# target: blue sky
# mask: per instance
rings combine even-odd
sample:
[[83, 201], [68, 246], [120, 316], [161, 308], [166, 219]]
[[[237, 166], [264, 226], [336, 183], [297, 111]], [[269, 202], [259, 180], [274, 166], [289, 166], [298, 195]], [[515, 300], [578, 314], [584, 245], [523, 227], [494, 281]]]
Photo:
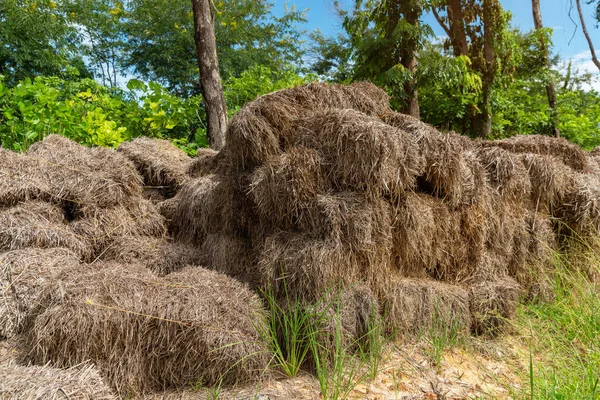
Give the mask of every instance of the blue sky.
[[[577, 29], [569, 18], [568, 13], [571, 0], [541, 0], [542, 18], [545, 26], [553, 28], [554, 53], [559, 54], [565, 60], [573, 60], [580, 70], [598, 74], [598, 71], [591, 61], [588, 46], [580, 27], [577, 11], [573, 1], [573, 9], [570, 16], [578, 23]], [[281, 14], [286, 4], [289, 8], [294, 5], [301, 10], [308, 9], [307, 13], [308, 23], [302, 27], [310, 31], [317, 29], [328, 35], [334, 35], [342, 29], [341, 23], [333, 10], [333, 0], [299, 0], [291, 1], [275, 0], [275, 14]], [[524, 30], [530, 30], [533, 26], [533, 20], [530, 0], [500, 0], [504, 8], [511, 11], [513, 15], [513, 24]], [[600, 50], [600, 29], [595, 27], [593, 16], [593, 6], [585, 4], [587, 0], [581, 0], [588, 30], [596, 45], [597, 54]], [[432, 26], [436, 35], [444, 35], [443, 31], [432, 16], [425, 16], [424, 21]], [[352, 0], [339, 0], [345, 8], [350, 8], [353, 2]]]

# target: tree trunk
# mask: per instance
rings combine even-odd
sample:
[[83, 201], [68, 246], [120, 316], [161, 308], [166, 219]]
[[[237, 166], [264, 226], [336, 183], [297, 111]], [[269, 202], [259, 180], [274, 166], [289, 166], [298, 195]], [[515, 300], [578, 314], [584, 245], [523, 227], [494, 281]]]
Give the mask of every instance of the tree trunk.
[[492, 123], [491, 100], [491, 91], [495, 75], [496, 67], [494, 49], [495, 21], [493, 7], [495, 0], [483, 0], [483, 12], [484, 46], [483, 50], [484, 56], [484, 60], [482, 82], [482, 101], [480, 113], [475, 116], [475, 124], [472, 125], [473, 134], [480, 137], [486, 138], [490, 136]]
[[[401, 62], [404, 67], [410, 71], [413, 75], [412, 79], [404, 83], [404, 90], [407, 96], [406, 104], [404, 112], [419, 119], [420, 117], [420, 110], [418, 98], [418, 93], [416, 79], [414, 78], [417, 67], [417, 62], [418, 40], [416, 37], [409, 40], [406, 47], [401, 50]], [[419, 19], [421, 12], [421, 8], [419, 4], [413, 0], [401, 0], [402, 13], [408, 24], [416, 27], [419, 23]]]
[[217, 150], [221, 149], [225, 143], [225, 135], [227, 123], [227, 111], [222, 86], [221, 79], [219, 71], [214, 26], [214, 17], [211, 8], [211, 0], [192, 0], [192, 5], [194, 20], [194, 38], [196, 46], [202, 94], [206, 109], [207, 121], [207, 136], [211, 147]]
[[[548, 101], [552, 116], [552, 128], [554, 136], [560, 137], [560, 132], [558, 128], [558, 114], [556, 92], [554, 83], [551, 78], [550, 78], [546, 85], [546, 90]], [[543, 29], [542, 19], [540, 5], [540, 0], [532, 0], [532, 9], [535, 29], [539, 31], [539, 30]], [[538, 32], [540, 36], [540, 47], [543, 54], [548, 72], [550, 69], [549, 52], [541, 32]]]
[[593, 62], [600, 71], [600, 61], [597, 59], [594, 47], [591, 39], [587, 30], [582, 11], [581, 4], [580, 0], [576, 0], [577, 7], [580, 20], [582, 25], [582, 29], [588, 43], [590, 50]]
[[461, 0], [447, 0], [447, 10], [451, 36], [450, 38], [453, 48], [455, 58], [456, 57], [468, 54], [468, 47], [464, 23], [464, 19]]

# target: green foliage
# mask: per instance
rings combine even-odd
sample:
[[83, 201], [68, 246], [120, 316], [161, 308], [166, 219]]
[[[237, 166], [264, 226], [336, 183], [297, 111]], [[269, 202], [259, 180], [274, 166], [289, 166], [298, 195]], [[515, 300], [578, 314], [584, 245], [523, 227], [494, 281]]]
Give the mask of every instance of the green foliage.
[[[26, 150], [30, 144], [52, 133], [63, 135], [85, 145], [115, 147], [124, 140], [141, 135], [163, 138], [183, 139], [182, 146], [189, 140], [204, 145], [205, 139], [204, 132], [196, 127], [202, 122], [198, 113], [199, 98], [185, 100], [170, 94], [158, 84], [151, 83], [147, 85], [139, 81], [131, 81], [128, 91], [109, 89], [93, 80], [67, 81], [56, 78], [37, 77], [33, 80], [27, 79], [20, 82], [13, 88], [9, 88], [0, 83], [0, 146], [20, 151]], [[138, 99], [135, 95], [134, 90], [142, 92]]]
[[76, 29], [69, 24], [62, 11], [63, 2], [59, 0], [1, 0], [0, 5], [0, 75], [5, 75], [4, 85], [13, 86], [24, 78], [39, 75], [56, 75], [66, 77], [74, 75], [89, 76], [81, 58], [76, 52]]
[[439, 45], [432, 44], [427, 46], [419, 58], [420, 67], [418, 71], [419, 93], [419, 98], [421, 109], [421, 119], [433, 125], [448, 130], [464, 131], [463, 120], [479, 103], [481, 95], [482, 84], [481, 77], [470, 69], [470, 60], [467, 56], [454, 57], [448, 56], [439, 51]]
[[530, 384], [521, 390], [514, 388], [511, 397], [519, 398], [554, 399], [597, 399], [600, 395], [600, 346], [598, 340], [600, 336], [600, 286], [589, 279], [600, 272], [600, 256], [597, 245], [580, 244], [580, 251], [570, 251], [572, 256], [568, 257], [561, 255], [553, 284], [556, 299], [549, 303], [537, 303], [521, 305], [518, 312], [518, 319], [516, 325], [524, 337], [529, 337], [532, 359], [531, 365], [527, 373]]
[[232, 77], [227, 80], [224, 85], [225, 96], [229, 114], [230, 116], [236, 113], [245, 104], [261, 95], [275, 91], [296, 86], [313, 81], [318, 78], [314, 75], [310, 75], [301, 76], [292, 70], [287, 69], [277, 73], [266, 67], [262, 66], [253, 66], [236, 77]]

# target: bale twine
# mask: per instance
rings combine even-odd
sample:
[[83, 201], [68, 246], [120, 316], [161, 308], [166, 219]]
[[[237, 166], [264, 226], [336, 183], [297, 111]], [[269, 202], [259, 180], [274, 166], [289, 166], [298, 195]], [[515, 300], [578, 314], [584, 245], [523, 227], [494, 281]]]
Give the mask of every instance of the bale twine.
[[269, 362], [268, 350], [258, 334], [265, 324], [265, 315], [260, 299], [240, 283], [224, 275], [197, 267], [186, 268], [162, 278], [156, 278], [145, 267], [111, 265], [91, 270], [74, 270], [59, 277], [59, 283], [44, 293], [44, 310], [35, 317], [26, 336], [28, 360], [40, 366], [50, 362], [60, 367], [70, 367], [90, 358], [99, 369], [108, 384], [121, 396], [135, 395], [171, 387], [182, 389], [191, 384], [211, 385], [240, 383], [260, 377]]
[[312, 116], [299, 120], [294, 128], [295, 132], [294, 144], [318, 150], [323, 156], [328, 167], [327, 171], [330, 179], [339, 190], [365, 191], [376, 196], [384, 193], [396, 197], [415, 185], [417, 176], [422, 173], [423, 161], [415, 141], [404, 131], [386, 125], [378, 119], [354, 110], [330, 110], [316, 113]]
[[560, 138], [544, 135], [518, 135], [507, 139], [491, 141], [479, 141], [480, 145], [486, 147], [493, 146], [502, 148], [513, 153], [532, 154], [556, 157], [566, 165], [575, 170], [581, 172], [589, 172], [590, 168], [590, 164], [588, 154], [578, 146], [569, 142], [564, 138]]
[[92, 253], [92, 248], [85, 240], [72, 231], [66, 223], [63, 210], [58, 206], [37, 201], [32, 201], [19, 204], [13, 207], [0, 209], [0, 251], [7, 251], [32, 247], [43, 248], [66, 247], [83, 259], [88, 259]]
[[186, 171], [191, 159], [187, 154], [175, 146], [172, 142], [167, 140], [153, 139], [145, 137], [140, 137], [128, 142], [122, 142], [117, 151], [126, 156], [135, 166], [144, 179], [144, 186], [161, 187], [166, 191], [170, 190], [174, 192], [183, 182], [186, 178]]
[[15, 250], [0, 254], [0, 338], [10, 338], [20, 332], [31, 310], [37, 306], [40, 294], [43, 289], [54, 282], [54, 277], [64, 269], [79, 264], [79, 257], [69, 249], [63, 248], [41, 249], [31, 248], [20, 250]]
[[43, 366], [23, 366], [12, 363], [0, 363], [0, 399], [13, 399], [32, 400], [37, 399], [60, 400], [66, 399], [81, 400], [112, 400], [116, 399], [109, 387], [104, 383], [96, 367], [87, 362], [68, 369], [53, 368], [47, 365]]
[[384, 293], [382, 300], [384, 311], [386, 330], [395, 334], [402, 335], [406, 334], [413, 335], [430, 333], [434, 331], [450, 332], [451, 328], [454, 332], [468, 331], [470, 324], [469, 301], [469, 292], [459, 286], [446, 284], [430, 280], [393, 278], [393, 281], [388, 291]]
[[494, 336], [503, 331], [506, 327], [507, 321], [513, 318], [515, 314], [519, 297], [520, 287], [515, 281], [509, 278], [503, 278], [497, 280], [484, 282], [474, 285], [469, 288], [469, 304], [472, 320], [471, 331], [476, 334], [486, 334]]

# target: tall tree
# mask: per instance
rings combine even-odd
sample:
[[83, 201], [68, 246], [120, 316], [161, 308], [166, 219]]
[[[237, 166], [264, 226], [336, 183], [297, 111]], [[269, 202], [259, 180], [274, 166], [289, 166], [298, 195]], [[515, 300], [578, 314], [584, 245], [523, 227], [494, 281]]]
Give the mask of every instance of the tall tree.
[[[588, 31], [586, 25], [583, 14], [580, 0], [576, 0], [577, 7], [580, 21], [582, 26], [582, 29], [588, 43], [592, 58], [593, 62], [600, 71], [600, 62], [597, 57], [595, 51], [594, 46]], [[599, 14], [596, 14], [597, 19]], [[598, 6], [600, 9], [600, 2]]]
[[[547, 70], [550, 71], [550, 61], [546, 35], [543, 30], [543, 26], [540, 5], [540, 0], [532, 0], [532, 9], [535, 29], [540, 41], [540, 49], [542, 52], [544, 57]], [[560, 131], [558, 128], [558, 114], [556, 92], [554, 82], [550, 76], [546, 85], [546, 91], [549, 105], [552, 115], [552, 128], [553, 132], [556, 137], [560, 137]]]
[[1, 0], [0, 5], [0, 75], [4, 75], [6, 84], [10, 86], [22, 79], [39, 75], [51, 75], [64, 76], [67, 69], [74, 67], [83, 75], [89, 75], [77, 53], [77, 39], [76, 30], [68, 21], [65, 14], [62, 1], [43, 0], [35, 1], [9, 0]]
[[200, 73], [201, 88], [207, 116], [207, 136], [210, 144], [215, 150], [220, 150], [225, 143], [225, 134], [227, 122], [227, 111], [223, 91], [219, 69], [214, 24], [214, 19], [211, 0], [191, 0], [194, 18], [194, 38], [196, 45], [198, 65]]
[[[164, 0], [127, 0], [126, 5], [126, 13], [124, 17], [124, 32], [127, 38], [124, 48], [123, 64], [144, 79], [159, 82], [178, 95], [188, 97], [198, 93], [198, 72], [195, 51], [193, 14], [190, 8], [190, 0], [168, 0], [168, 8]], [[281, 16], [273, 15], [273, 0], [239, 0], [233, 1], [213, 0], [213, 10], [220, 73], [224, 81], [231, 77], [239, 77], [241, 73], [256, 65], [266, 66], [273, 71], [289, 70], [291, 65], [298, 65], [304, 57], [304, 47], [302, 43], [303, 32], [296, 24], [305, 21], [304, 12], [293, 8], [288, 10]]]
[[350, 39], [350, 44], [355, 50], [353, 79], [369, 79], [385, 87], [392, 96], [392, 102], [404, 112], [419, 118], [420, 112], [418, 99], [417, 78], [417, 57], [418, 51], [422, 46], [424, 38], [429, 32], [427, 26], [423, 26], [420, 22], [422, 11], [422, 0], [370, 0], [366, 1], [356, 0], [353, 12], [339, 10], [344, 20], [343, 25]]
[[[492, 121], [491, 98], [498, 67], [496, 51], [503, 27], [502, 9], [498, 0], [446, 0], [432, 6], [432, 10], [437, 20], [446, 32], [450, 35], [449, 39], [455, 57], [468, 56], [471, 62], [472, 69], [480, 75], [482, 83], [481, 92], [481, 100], [466, 118], [464, 129], [470, 131], [471, 136], [488, 137], [491, 132]], [[439, 11], [446, 12], [441, 16]]]

